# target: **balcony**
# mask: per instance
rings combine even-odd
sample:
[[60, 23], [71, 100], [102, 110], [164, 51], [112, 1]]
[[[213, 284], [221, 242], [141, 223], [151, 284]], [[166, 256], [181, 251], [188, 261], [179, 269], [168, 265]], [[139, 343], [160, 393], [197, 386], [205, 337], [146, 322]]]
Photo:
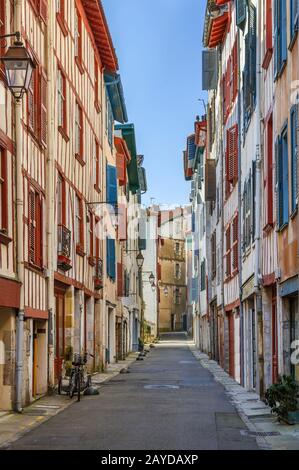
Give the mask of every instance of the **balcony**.
[[63, 225], [61, 223], [58, 227], [58, 253], [57, 251], [58, 259], [58, 263], [57, 261], [58, 268], [66, 272], [72, 268], [71, 261], [71, 231]]
[[95, 289], [97, 290], [101, 290], [103, 287], [103, 260], [99, 258], [97, 258], [96, 261], [96, 271], [94, 279]]

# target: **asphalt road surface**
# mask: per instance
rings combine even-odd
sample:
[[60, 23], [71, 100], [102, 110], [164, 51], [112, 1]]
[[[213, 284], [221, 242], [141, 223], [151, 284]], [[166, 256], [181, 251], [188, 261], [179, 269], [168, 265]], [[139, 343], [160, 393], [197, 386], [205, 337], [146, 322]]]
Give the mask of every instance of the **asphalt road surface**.
[[80, 403], [76, 403], [12, 444], [9, 449], [28, 449], [127, 450], [218, 450], [257, 449], [256, 440], [246, 432], [245, 426], [226, 396], [224, 388], [214, 380], [210, 372], [203, 368], [190, 351], [184, 334], [172, 334], [163, 336], [162, 342], [153, 349], [144, 360], [133, 364], [130, 368], [130, 373], [119, 375], [101, 387], [99, 396], [91, 397], [84, 397]]

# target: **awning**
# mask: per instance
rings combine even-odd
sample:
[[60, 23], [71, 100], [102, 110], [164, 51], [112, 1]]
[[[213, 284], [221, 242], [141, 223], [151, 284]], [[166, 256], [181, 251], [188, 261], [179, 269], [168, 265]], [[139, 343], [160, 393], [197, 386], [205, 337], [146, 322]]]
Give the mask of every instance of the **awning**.
[[114, 120], [123, 124], [127, 122], [128, 120], [127, 112], [124, 97], [123, 86], [122, 88], [121, 78], [119, 74], [111, 74], [105, 73], [104, 76], [105, 82], [107, 89], [110, 101], [113, 114]]
[[122, 132], [122, 135], [126, 143], [131, 155], [131, 160], [127, 167], [129, 182], [129, 187], [130, 191], [135, 195], [140, 188], [137, 160], [137, 153], [136, 144], [135, 131], [134, 124], [123, 124], [121, 125], [116, 125], [114, 130], [118, 130]]

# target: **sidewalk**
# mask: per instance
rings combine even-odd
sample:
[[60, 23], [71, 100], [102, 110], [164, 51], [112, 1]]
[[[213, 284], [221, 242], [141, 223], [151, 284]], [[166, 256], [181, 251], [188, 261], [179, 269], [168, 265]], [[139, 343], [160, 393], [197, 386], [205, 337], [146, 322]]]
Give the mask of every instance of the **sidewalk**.
[[[44, 396], [25, 408], [22, 414], [11, 412], [0, 412], [0, 448], [5, 448], [6, 445], [19, 439], [20, 437], [29, 432], [70, 406], [76, 404], [77, 400], [76, 395], [72, 400], [66, 395], [50, 395]], [[122, 370], [130, 366], [138, 357], [138, 353], [131, 353], [126, 360], [117, 363], [109, 365], [106, 372], [93, 375], [92, 380], [92, 384], [100, 388], [101, 384], [110, 380], [119, 374]]]
[[196, 348], [194, 344], [190, 344], [190, 348], [193, 354], [200, 362], [203, 367], [209, 370], [217, 382], [221, 383], [225, 389], [227, 394], [247, 427], [249, 434], [256, 437], [257, 443], [261, 449], [268, 450], [299, 450], [299, 425], [295, 425], [291, 426], [283, 423], [278, 423], [275, 417], [271, 412], [270, 408], [261, 401], [259, 396], [254, 392], [249, 392], [228, 375], [216, 362], [209, 359], [207, 355], [202, 353]]

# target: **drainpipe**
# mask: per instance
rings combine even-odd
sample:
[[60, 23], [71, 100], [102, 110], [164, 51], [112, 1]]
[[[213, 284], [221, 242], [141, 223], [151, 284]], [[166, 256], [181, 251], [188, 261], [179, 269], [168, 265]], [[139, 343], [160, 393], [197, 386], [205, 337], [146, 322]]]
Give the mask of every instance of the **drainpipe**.
[[47, 40], [47, 71], [48, 83], [47, 90], [48, 112], [47, 166], [46, 185], [47, 213], [47, 261], [48, 267], [47, 294], [49, 318], [48, 325], [48, 387], [54, 387], [54, 338], [55, 320], [54, 275], [54, 238], [55, 234], [54, 230], [55, 224], [55, 208], [54, 155], [54, 141], [53, 137], [55, 132], [54, 109], [55, 98], [54, 93], [54, 81], [53, 77], [54, 73], [53, 66], [54, 51], [53, 36], [53, 25], [52, 8], [48, 8]]
[[[23, 367], [24, 329], [24, 257], [23, 216], [24, 212], [23, 187], [22, 162], [22, 125], [21, 121], [22, 117], [22, 100], [15, 100], [15, 169], [16, 191], [16, 264], [18, 281], [20, 282], [20, 304], [16, 319], [16, 361], [15, 380], [16, 384], [15, 399], [15, 410], [22, 413]], [[21, 31], [21, 22], [22, 0], [15, 0], [14, 7], [15, 24], [14, 25], [16, 31]]]
[[241, 120], [241, 81], [240, 66], [241, 62], [240, 57], [240, 47], [241, 37], [240, 30], [238, 27], [238, 39], [237, 37], [238, 45], [238, 215], [238, 237], [239, 241], [238, 248], [238, 260], [239, 272], [238, 276], [239, 284], [239, 293], [240, 305], [239, 309], [240, 317], [240, 382], [243, 387], [245, 382], [244, 377], [244, 368], [245, 364], [244, 357], [244, 313], [242, 299], [243, 295], [243, 291], [242, 287], [243, 283], [242, 278], [242, 219], [241, 215], [242, 213], [242, 183], [241, 179], [242, 173], [241, 163], [242, 165], [241, 150], [242, 147], [241, 132], [242, 125]]
[[[261, 60], [261, 51], [259, 45], [257, 45], [257, 57], [256, 86], [256, 133], [256, 198], [255, 205], [256, 209], [255, 230], [255, 269], [254, 276], [255, 298], [255, 308], [257, 317], [258, 339], [258, 376], [259, 392], [261, 396], [263, 394], [264, 361], [263, 356], [263, 323], [262, 300], [260, 277], [261, 267], [261, 218], [262, 214], [261, 209], [261, 130], [261, 124], [260, 120], [261, 116], [261, 105], [260, 100], [261, 94], [260, 90]], [[257, 38], [259, 38], [261, 33], [261, 0], [258, 0], [257, 13]]]

